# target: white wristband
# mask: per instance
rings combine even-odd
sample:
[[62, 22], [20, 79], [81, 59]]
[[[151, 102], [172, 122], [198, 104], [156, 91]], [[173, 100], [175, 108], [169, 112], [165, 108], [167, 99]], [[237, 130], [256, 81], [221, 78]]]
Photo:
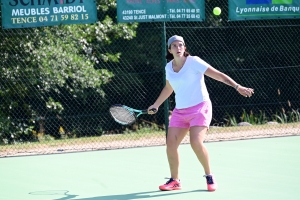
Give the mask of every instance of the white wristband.
[[241, 85], [237, 84], [235, 87], [236, 90], [238, 90], [238, 87]]

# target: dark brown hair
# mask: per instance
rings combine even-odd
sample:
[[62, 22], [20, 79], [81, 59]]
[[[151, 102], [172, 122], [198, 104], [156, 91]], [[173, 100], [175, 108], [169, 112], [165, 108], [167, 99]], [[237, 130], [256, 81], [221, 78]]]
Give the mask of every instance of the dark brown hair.
[[[170, 61], [170, 60], [174, 59], [174, 57], [167, 49], [167, 52], [166, 59]], [[185, 50], [184, 55], [185, 57], [190, 56], [190, 53], [186, 51]]]

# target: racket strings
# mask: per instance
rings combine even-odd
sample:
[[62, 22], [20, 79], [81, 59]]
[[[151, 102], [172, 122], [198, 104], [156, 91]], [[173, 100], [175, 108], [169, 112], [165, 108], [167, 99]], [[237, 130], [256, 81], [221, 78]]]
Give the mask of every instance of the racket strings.
[[113, 118], [118, 122], [125, 125], [128, 124], [129, 124], [133, 123], [136, 119], [133, 113], [126, 109], [122, 107], [111, 107], [110, 110], [110, 112]]

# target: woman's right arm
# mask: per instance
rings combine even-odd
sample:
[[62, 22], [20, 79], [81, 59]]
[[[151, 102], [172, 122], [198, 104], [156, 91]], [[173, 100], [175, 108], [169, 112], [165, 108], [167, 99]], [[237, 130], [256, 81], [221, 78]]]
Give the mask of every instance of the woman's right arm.
[[168, 80], [166, 80], [166, 84], [165, 86], [162, 90], [159, 96], [153, 105], [151, 105], [148, 109], [150, 115], [151, 114], [155, 114], [151, 111], [149, 111], [150, 109], [155, 108], [158, 112], [158, 107], [172, 94], [173, 90], [173, 89]]

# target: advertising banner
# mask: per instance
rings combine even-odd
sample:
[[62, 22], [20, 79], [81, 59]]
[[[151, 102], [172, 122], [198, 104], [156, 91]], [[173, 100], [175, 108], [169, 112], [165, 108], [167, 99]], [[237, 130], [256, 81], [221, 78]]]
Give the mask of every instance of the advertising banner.
[[285, 19], [300, 18], [300, 0], [229, 0], [229, 21], [242, 20], [250, 20], [271, 19]]
[[80, 24], [95, 23], [97, 20], [97, 15], [96, 4], [94, 0], [1, 0], [2, 22], [2, 29], [15, 28], [37, 27], [42, 26], [51, 26], [65, 24]]
[[117, 0], [117, 16], [118, 22], [145, 22], [178, 21], [201, 21], [205, 20], [205, 0]]

